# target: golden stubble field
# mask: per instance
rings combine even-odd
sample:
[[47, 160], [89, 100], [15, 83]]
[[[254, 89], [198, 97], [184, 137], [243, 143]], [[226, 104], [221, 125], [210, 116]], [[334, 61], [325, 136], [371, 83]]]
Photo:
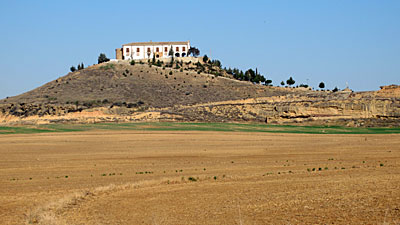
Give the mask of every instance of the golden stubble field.
[[7, 224], [400, 224], [400, 135], [391, 134], [381, 135], [342, 135], [284, 134], [228, 132], [174, 131], [91, 131], [70, 133], [0, 135], [0, 224]]

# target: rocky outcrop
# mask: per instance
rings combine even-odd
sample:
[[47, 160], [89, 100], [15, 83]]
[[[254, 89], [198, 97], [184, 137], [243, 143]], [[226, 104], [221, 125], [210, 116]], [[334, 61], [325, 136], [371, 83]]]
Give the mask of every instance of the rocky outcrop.
[[206, 104], [188, 107], [180, 107], [168, 110], [178, 113], [188, 120], [207, 121], [245, 121], [264, 122], [274, 124], [288, 124], [297, 123], [310, 124], [331, 125], [364, 126], [400, 126], [400, 96], [394, 96], [382, 97], [373, 92], [360, 93], [342, 92], [327, 94], [321, 94], [316, 92], [308, 95], [290, 95], [266, 98], [260, 98], [244, 101], [235, 101]]

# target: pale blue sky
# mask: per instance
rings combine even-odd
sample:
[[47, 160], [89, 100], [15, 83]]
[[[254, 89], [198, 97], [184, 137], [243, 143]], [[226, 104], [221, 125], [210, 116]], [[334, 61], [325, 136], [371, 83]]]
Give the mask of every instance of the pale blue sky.
[[337, 0], [269, 1], [155, 1], [24, 1], [2, 1], [0, 9], [0, 98], [16, 95], [34, 88], [68, 73], [70, 66], [83, 62], [87, 65], [96, 63], [98, 55], [103, 52], [110, 58], [115, 58], [115, 49], [125, 43], [140, 41], [181, 41], [190, 40], [192, 45], [198, 47], [201, 52], [219, 60], [227, 67], [237, 67], [241, 69], [256, 68], [276, 85], [291, 76], [296, 80], [296, 84], [307, 83], [315, 87], [323, 80], [330, 89], [335, 87], [344, 88], [347, 81], [353, 90], [376, 90], [381, 85], [400, 84], [400, 1]]

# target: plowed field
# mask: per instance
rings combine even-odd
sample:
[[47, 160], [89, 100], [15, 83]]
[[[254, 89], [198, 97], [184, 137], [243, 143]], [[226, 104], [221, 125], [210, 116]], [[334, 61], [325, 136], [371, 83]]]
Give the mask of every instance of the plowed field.
[[0, 136], [0, 224], [244, 224], [400, 224], [400, 134], [283, 134], [248, 132], [178, 131], [100, 130], [79, 132], [28, 134], [9, 134]]

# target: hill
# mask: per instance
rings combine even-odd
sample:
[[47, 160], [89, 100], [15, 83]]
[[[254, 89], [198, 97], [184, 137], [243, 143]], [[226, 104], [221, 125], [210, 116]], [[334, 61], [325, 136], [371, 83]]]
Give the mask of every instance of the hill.
[[191, 70], [187, 69], [193, 64], [185, 64], [179, 69], [151, 66], [147, 64], [137, 64], [132, 66], [126, 61], [121, 61], [117, 62], [110, 62], [96, 65], [74, 72], [68, 74], [31, 91], [0, 101], [4, 103], [48, 104], [75, 104], [88, 106], [95, 105], [109, 105], [109, 103], [120, 103], [133, 104], [139, 102], [149, 107], [166, 107], [176, 105], [185, 105], [221, 101], [282, 95], [294, 91], [280, 88], [268, 87], [261, 85], [256, 85], [249, 82], [240, 81], [210, 74], [202, 73], [198, 74], [196, 70]]
[[400, 126], [400, 103], [399, 86], [394, 85], [382, 87], [382, 90], [375, 92], [361, 92], [357, 93], [347, 90], [335, 92], [323, 91], [312, 91], [306, 88], [286, 88], [267, 86], [233, 79], [231, 75], [221, 68], [208, 65], [204, 66], [194, 61], [179, 62], [173, 66], [168, 67], [167, 63], [137, 63], [133, 65], [126, 61], [103, 63], [70, 73], [33, 90], [20, 95], [0, 100], [0, 122], [4, 124], [77, 122], [84, 123], [115, 121], [188, 121], [211, 122], [232, 122], [237, 121], [298, 124], [364, 126]]

